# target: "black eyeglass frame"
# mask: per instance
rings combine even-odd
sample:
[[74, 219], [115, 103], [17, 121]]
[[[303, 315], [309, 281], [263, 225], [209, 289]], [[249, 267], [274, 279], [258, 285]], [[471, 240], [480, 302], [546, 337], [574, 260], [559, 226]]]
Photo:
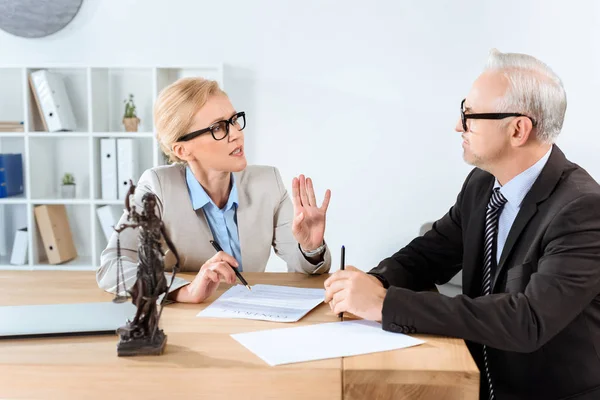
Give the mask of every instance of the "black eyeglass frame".
[[[214, 140], [218, 140], [217, 141], [225, 139], [229, 134], [229, 129], [230, 125], [235, 127], [235, 125], [241, 117], [243, 120], [243, 125], [239, 129], [240, 131], [244, 129], [246, 125], [246, 116], [245, 112], [238, 112], [228, 119], [224, 120], [217, 121], [212, 124], [207, 128], [205, 128], [186, 134], [177, 140], [177, 142], [189, 141], [205, 133], [210, 132]], [[217, 125], [225, 123], [225, 128], [226, 132], [224, 136], [220, 138], [216, 137], [213, 130]]]
[[467, 99], [463, 99], [461, 103], [460, 112], [461, 110], [461, 119], [464, 132], [467, 132], [467, 119], [481, 119], [498, 120], [510, 117], [526, 117], [530, 119], [534, 127], [536, 126], [536, 122], [533, 118], [521, 113], [477, 113], [465, 114], [464, 109], [464, 104]]

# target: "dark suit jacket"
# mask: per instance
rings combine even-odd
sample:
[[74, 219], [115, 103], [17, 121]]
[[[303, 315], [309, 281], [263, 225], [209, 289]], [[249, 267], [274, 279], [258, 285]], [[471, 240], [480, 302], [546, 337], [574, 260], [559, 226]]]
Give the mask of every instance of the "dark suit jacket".
[[[454, 206], [424, 235], [382, 262], [370, 272], [379, 278], [388, 289], [383, 306], [383, 329], [396, 332], [419, 332], [464, 338], [479, 368], [483, 371], [481, 343], [487, 345], [497, 399], [557, 399], [561, 398], [600, 399], [600, 187], [581, 167], [568, 161], [558, 147], [554, 146], [547, 163], [525, 199], [510, 231], [494, 276], [491, 295], [481, 297], [484, 216], [494, 183], [493, 175], [476, 168], [468, 176]], [[444, 284], [462, 268], [463, 272], [463, 294], [453, 298], [426, 290], [435, 284]], [[481, 374], [481, 385], [485, 387], [485, 374]]]

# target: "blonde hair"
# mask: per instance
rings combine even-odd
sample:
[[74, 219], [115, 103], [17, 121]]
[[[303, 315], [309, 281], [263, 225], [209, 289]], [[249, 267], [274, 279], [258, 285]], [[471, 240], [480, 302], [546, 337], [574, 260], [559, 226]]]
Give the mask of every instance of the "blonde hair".
[[194, 115], [203, 107], [212, 95], [226, 94], [219, 86], [217, 82], [198, 77], [192, 77], [190, 78], [181, 78], [161, 91], [154, 107], [154, 123], [156, 130], [156, 138], [163, 152], [168, 158], [170, 162], [183, 162], [173, 152], [173, 146], [177, 140], [189, 132], [192, 124]]

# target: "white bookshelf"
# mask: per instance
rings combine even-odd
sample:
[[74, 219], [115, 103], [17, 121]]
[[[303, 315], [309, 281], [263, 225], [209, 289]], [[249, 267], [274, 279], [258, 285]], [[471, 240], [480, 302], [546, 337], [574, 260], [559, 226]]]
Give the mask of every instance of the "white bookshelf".
[[[23, 195], [0, 199], [0, 270], [95, 270], [99, 265], [100, 254], [107, 244], [96, 214], [97, 207], [108, 205], [122, 211], [125, 201], [116, 199], [101, 199], [100, 138], [135, 138], [138, 153], [138, 176], [146, 169], [165, 163], [155, 137], [152, 115], [153, 107], [158, 94], [162, 89], [181, 77], [199, 76], [215, 80], [223, 87], [223, 65], [203, 66], [138, 66], [132, 67], [43, 65], [39, 66], [0, 67], [0, 121], [24, 121], [24, 132], [0, 133], [0, 153], [19, 153], [23, 154], [25, 191]], [[63, 77], [77, 123], [76, 132], [45, 132], [28, 80], [29, 73], [42, 69], [60, 73]], [[34, 216], [34, 207], [45, 204], [64, 204], [78, 254], [78, 259], [59, 265], [49, 265]], [[9, 264], [15, 232], [25, 226], [28, 230], [28, 265]], [[124, 109], [124, 101], [130, 93], [134, 93], [138, 116], [141, 120], [138, 133], [125, 132], [121, 121]], [[75, 199], [65, 199], [60, 197], [60, 184], [63, 174], [68, 172], [74, 175], [77, 187]]]

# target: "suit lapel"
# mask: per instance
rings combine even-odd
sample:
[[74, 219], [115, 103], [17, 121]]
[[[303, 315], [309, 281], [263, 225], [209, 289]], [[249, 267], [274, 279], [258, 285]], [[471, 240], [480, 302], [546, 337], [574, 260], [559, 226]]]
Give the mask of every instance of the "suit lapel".
[[538, 205], [548, 198], [559, 181], [565, 168], [567, 161], [561, 150], [555, 145], [554, 145], [550, 156], [540, 175], [536, 180], [528, 193], [522, 202], [520, 210], [510, 230], [500, 258], [492, 284], [492, 292], [493, 292], [499, 276], [506, 267], [506, 262], [510, 255], [521, 234], [529, 222], [537, 212]]
[[[200, 208], [195, 211], [197, 217], [199, 228], [199, 237], [196, 245], [199, 250], [199, 254], [203, 254], [210, 255], [202, 262], [204, 262], [215, 254], [216, 251], [209, 241], [215, 239], [214, 237], [204, 210], [203, 208]], [[190, 200], [190, 208], [193, 207]]]
[[[527, 202], [524, 200], [515, 220], [512, 225], [501, 255], [500, 259], [493, 278], [492, 289], [492, 293], [500, 272], [504, 267], [508, 256], [511, 252], [521, 233], [531, 219], [537, 211], [537, 206], [536, 202], [532, 201]], [[526, 196], [526, 198], [530, 196]]]
[[200, 226], [200, 230], [202, 233], [202, 237], [199, 244], [203, 247], [211, 248], [213, 253], [215, 251], [211, 244], [210, 245], [210, 240], [214, 240], [214, 238], [205, 213], [203, 208], [195, 210]]
[[479, 287], [475, 293], [474, 284], [478, 284], [481, 280], [481, 267], [483, 264], [483, 247], [485, 216], [487, 202], [490, 197], [494, 182], [492, 179], [489, 185], [481, 189], [476, 198], [481, 199], [481, 202], [476, 206], [470, 216], [465, 238], [466, 242], [463, 265], [463, 293], [471, 297], [475, 297], [480, 294]]
[[246, 263], [250, 262], [250, 250], [249, 246], [245, 245], [249, 240], [251, 233], [251, 221], [248, 219], [252, 217], [248, 212], [250, 204], [250, 198], [248, 192], [244, 190], [245, 186], [241, 183], [244, 178], [244, 172], [234, 172], [238, 193], [238, 206], [236, 212], [237, 223], [240, 245], [242, 261], [242, 268], [247, 267]]
[[[185, 167], [182, 167], [180, 178], [183, 183], [179, 185], [171, 185], [171, 190], [176, 191], [169, 196], [178, 199], [177, 207], [190, 210], [190, 214], [185, 213], [185, 220], [193, 221], [192, 215], [195, 213], [197, 220], [197, 225], [192, 223], [183, 227], [173, 227], [194, 238], [193, 243], [193, 247], [197, 254], [201, 255], [200, 259], [204, 262], [216, 252], [210, 243], [210, 240], [214, 239], [207, 219], [203, 209], [194, 210], [190, 195], [189, 194], [185, 174]], [[187, 265], [188, 255], [184, 252], [179, 251], [179, 256], [183, 258], [180, 261], [181, 265], [187, 267], [181, 271], [192, 271], [197, 270], [198, 265]], [[179, 199], [185, 199], [183, 204]]]

